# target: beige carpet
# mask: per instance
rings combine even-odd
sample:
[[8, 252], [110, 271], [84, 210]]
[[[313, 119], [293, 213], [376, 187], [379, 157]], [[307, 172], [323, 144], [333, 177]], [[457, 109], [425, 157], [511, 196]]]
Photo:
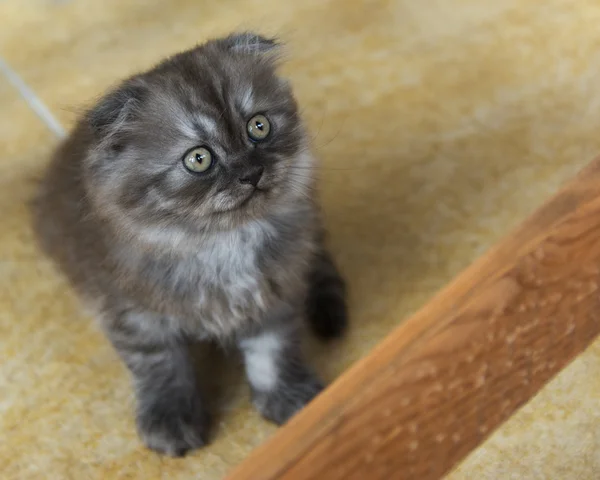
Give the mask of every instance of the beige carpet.
[[[353, 328], [347, 340], [331, 349], [314, 347], [317, 365], [328, 379], [334, 378], [543, 201], [600, 150], [600, 2], [593, 0], [393, 0], [212, 0], [102, 0], [0, 0], [0, 56], [23, 79], [67, 130], [73, 123], [76, 111], [116, 80], [206, 38], [244, 27], [282, 35], [289, 42], [289, 61], [284, 70], [292, 80], [324, 166], [322, 188], [333, 250], [350, 282]], [[236, 374], [227, 374], [221, 393], [225, 405], [213, 445], [181, 460], [162, 459], [139, 446], [131, 415], [132, 400], [126, 372], [60, 277], [34, 248], [25, 203], [32, 190], [32, 181], [59, 140], [4, 76], [0, 75], [0, 479], [219, 479], [275, 430], [249, 407], [247, 387]], [[600, 347], [597, 343], [451, 475], [451, 479], [597, 479], [600, 471]]]

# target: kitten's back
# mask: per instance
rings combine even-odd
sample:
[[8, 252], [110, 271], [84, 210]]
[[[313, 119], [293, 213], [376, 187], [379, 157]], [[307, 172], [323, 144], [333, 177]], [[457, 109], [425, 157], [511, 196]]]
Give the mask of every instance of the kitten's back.
[[83, 163], [89, 143], [89, 133], [84, 126], [80, 124], [57, 150], [51, 160], [39, 185], [38, 191], [32, 203], [33, 225], [39, 245], [57, 264], [71, 282], [81, 293], [89, 295], [101, 277], [97, 267], [103, 249], [102, 242], [97, 233], [97, 225], [90, 225], [97, 221], [92, 214], [83, 183]]

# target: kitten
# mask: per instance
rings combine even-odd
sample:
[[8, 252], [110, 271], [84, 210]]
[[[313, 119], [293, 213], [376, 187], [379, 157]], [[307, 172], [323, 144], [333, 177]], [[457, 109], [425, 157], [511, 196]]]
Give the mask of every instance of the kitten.
[[108, 93], [86, 113], [52, 159], [34, 204], [35, 227], [42, 247], [56, 262], [85, 302], [94, 307], [104, 331], [132, 375], [137, 401], [138, 433], [149, 448], [171, 456], [180, 456], [205, 444], [208, 422], [206, 407], [187, 348], [192, 342], [210, 341], [240, 347], [256, 407], [263, 416], [281, 425], [319, 393], [323, 386], [304, 360], [300, 346], [300, 329], [305, 319], [321, 337], [338, 337], [346, 326], [345, 285], [323, 243], [323, 231], [314, 193], [314, 162], [290, 86], [276, 74], [278, 42], [248, 32], [217, 39], [172, 57], [147, 72], [133, 76]]

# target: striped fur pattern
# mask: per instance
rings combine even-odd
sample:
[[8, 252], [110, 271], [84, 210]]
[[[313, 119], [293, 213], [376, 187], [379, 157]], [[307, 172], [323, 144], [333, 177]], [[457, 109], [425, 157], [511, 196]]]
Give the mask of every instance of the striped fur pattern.
[[[301, 353], [300, 332], [306, 319], [316, 332], [325, 338], [340, 336], [346, 325], [345, 287], [323, 240], [323, 230], [314, 192], [314, 161], [289, 84], [276, 74], [278, 43], [248, 32], [218, 39], [167, 59], [149, 71], [131, 77], [106, 94], [81, 120], [53, 157], [34, 203], [35, 228], [42, 248], [51, 256], [85, 302], [96, 310], [102, 329], [131, 373], [137, 399], [137, 423], [140, 436], [150, 449], [177, 457], [206, 443], [209, 417], [189, 354], [190, 344], [211, 341], [241, 349], [256, 408], [267, 418], [283, 424], [323, 388]], [[188, 151], [199, 146], [209, 149], [213, 159], [210, 169], [200, 174], [187, 171], [182, 160]], [[271, 123], [270, 136], [259, 143], [248, 138], [247, 121], [256, 114], [264, 115]], [[244, 180], [259, 168], [261, 175], [253, 184]]]

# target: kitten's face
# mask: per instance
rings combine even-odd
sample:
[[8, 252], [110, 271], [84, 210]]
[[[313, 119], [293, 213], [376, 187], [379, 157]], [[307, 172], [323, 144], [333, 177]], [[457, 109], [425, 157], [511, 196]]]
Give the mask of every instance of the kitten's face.
[[88, 184], [105, 211], [121, 216], [126, 221], [142, 223], [147, 228], [165, 229], [175, 227], [191, 230], [218, 230], [232, 228], [248, 220], [263, 217], [282, 205], [306, 197], [312, 185], [312, 163], [294, 99], [288, 84], [278, 77], [270, 54], [275, 44], [259, 37], [244, 35], [215, 41], [166, 61], [153, 70], [137, 77], [104, 99], [88, 117], [101, 143], [90, 159]]

